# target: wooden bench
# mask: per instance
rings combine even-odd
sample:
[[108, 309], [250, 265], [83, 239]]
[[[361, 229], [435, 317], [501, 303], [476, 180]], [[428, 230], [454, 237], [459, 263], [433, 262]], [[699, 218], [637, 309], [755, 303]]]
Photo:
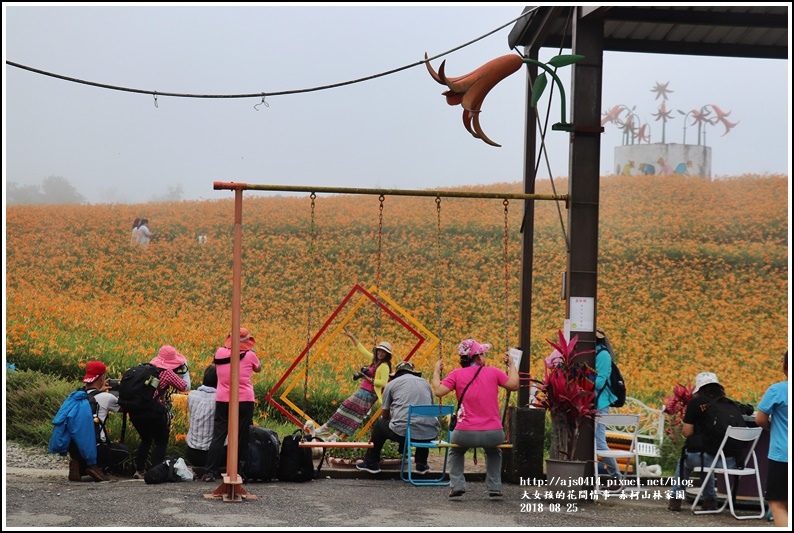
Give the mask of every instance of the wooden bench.
[[322, 448], [322, 455], [316, 470], [316, 477], [319, 477], [320, 471], [323, 463], [325, 459], [328, 448], [343, 449], [366, 449], [373, 448], [374, 444], [371, 442], [362, 442], [344, 441], [328, 442], [320, 440], [315, 440], [311, 441], [302, 441], [297, 445], [301, 448]]

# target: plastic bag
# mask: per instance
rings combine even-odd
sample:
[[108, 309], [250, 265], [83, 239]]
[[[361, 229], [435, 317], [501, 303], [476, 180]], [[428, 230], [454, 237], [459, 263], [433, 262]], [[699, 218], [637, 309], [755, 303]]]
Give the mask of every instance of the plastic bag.
[[194, 479], [194, 475], [191, 469], [186, 464], [183, 458], [179, 457], [174, 463], [174, 472], [178, 475], [181, 480], [186, 481], [191, 481]]

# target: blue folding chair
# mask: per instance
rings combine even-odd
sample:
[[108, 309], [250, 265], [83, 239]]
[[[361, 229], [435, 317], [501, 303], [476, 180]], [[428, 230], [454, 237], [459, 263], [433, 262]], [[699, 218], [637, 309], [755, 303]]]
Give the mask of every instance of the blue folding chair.
[[444, 462], [440, 476], [431, 478], [414, 478], [411, 465], [411, 452], [413, 448], [439, 448], [439, 444], [449, 444], [449, 428], [440, 432], [440, 437], [445, 434], [445, 437], [427, 442], [417, 442], [412, 439], [411, 426], [412, 417], [441, 417], [451, 415], [454, 411], [454, 406], [448, 405], [431, 404], [429, 405], [415, 405], [409, 406], [405, 441], [400, 470], [402, 480], [417, 485], [450, 485], [450, 480], [445, 482], [449, 447], [444, 448]]

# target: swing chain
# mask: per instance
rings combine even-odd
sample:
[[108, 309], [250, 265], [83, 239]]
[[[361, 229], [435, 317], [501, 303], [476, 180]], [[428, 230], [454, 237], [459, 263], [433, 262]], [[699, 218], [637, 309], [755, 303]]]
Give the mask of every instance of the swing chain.
[[441, 268], [441, 199], [438, 195], [435, 200], [437, 215], [437, 239], [436, 278], [436, 293], [437, 303], [438, 325], [438, 358], [443, 359], [442, 339], [443, 325], [443, 304], [442, 297], [441, 276], [440, 272]]
[[378, 336], [380, 329], [380, 298], [379, 289], [380, 285], [381, 263], [382, 236], [383, 216], [383, 212], [385, 196], [381, 194], [379, 197], [379, 215], [378, 222], [377, 245], [376, 274], [376, 300], [375, 313], [374, 336], [374, 341], [373, 345], [377, 345], [378, 341]]
[[[311, 202], [309, 252], [309, 271], [307, 288], [308, 292], [307, 326], [306, 339], [306, 347], [310, 345], [311, 339], [312, 321], [314, 290], [312, 285], [313, 281], [314, 254], [315, 250], [315, 205], [316, 193], [312, 192], [310, 195]], [[309, 352], [308, 348], [305, 356], [304, 391], [304, 413], [307, 409], [308, 395], [309, 359]]]
[[505, 198], [503, 201], [504, 209], [504, 257], [505, 279], [505, 291], [504, 300], [505, 304], [504, 315], [505, 320], [504, 327], [505, 341], [504, 346], [505, 352], [509, 347], [509, 337], [508, 333], [509, 323], [509, 262], [508, 249], [509, 235], [508, 216], [509, 212], [508, 208], [509, 204], [509, 200]]

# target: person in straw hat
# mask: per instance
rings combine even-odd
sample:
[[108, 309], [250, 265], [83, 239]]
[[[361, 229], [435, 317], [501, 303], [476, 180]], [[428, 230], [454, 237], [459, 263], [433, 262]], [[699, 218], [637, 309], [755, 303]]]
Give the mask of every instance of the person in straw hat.
[[[231, 376], [232, 338], [230, 333], [224, 341], [224, 346], [218, 348], [213, 359], [217, 376], [216, 398], [212, 437], [207, 456], [207, 463], [201, 479], [210, 482], [220, 477], [220, 468], [224, 461], [223, 455], [224, 443], [228, 435], [228, 421], [231, 386]], [[239, 331], [239, 355], [238, 414], [238, 474], [244, 477], [245, 465], [247, 461], [249, 428], [253, 422], [255, 395], [251, 379], [253, 374], [260, 372], [262, 368], [259, 358], [253, 350], [256, 341], [247, 328], [241, 327]]]
[[362, 356], [370, 360], [369, 366], [354, 374], [353, 379], [361, 379], [361, 385], [355, 393], [345, 400], [330, 419], [316, 430], [316, 435], [326, 435], [333, 431], [327, 439], [332, 442], [352, 434], [361, 424], [376, 401], [381, 401], [383, 388], [388, 381], [391, 369], [392, 347], [388, 341], [381, 341], [374, 349], [371, 354], [345, 326], [344, 332]]
[[162, 345], [158, 351], [157, 355], [148, 363], [161, 370], [158, 376], [159, 382], [153, 397], [165, 408], [161, 411], [129, 411], [130, 421], [140, 436], [140, 443], [136, 455], [136, 468], [135, 479], [144, 479], [148, 455], [154, 443], [151, 458], [151, 465], [160, 465], [165, 459], [170, 432], [170, 423], [172, 416], [170, 398], [173, 390], [184, 391], [188, 388], [188, 383], [177, 374], [187, 372], [187, 361], [185, 356], [177, 352], [176, 347], [169, 345]]

